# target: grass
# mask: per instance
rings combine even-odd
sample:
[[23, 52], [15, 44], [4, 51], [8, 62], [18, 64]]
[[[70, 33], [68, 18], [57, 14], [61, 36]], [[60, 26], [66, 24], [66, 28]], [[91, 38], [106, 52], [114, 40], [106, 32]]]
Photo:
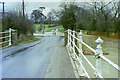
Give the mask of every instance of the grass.
[[34, 39], [26, 41], [21, 42], [24, 43], [25, 43], [25, 44], [34, 42], [40, 40], [39, 38], [34, 38]]
[[[34, 24], [35, 30], [36, 32], [40, 26], [40, 24]], [[49, 28], [47, 27], [51, 24], [44, 24], [45, 28]]]
[[[45, 32], [49, 32], [54, 29], [63, 28], [61, 26], [55, 27], [48, 28], [48, 25], [49, 26], [54, 24], [44, 24], [45, 28], [47, 28], [49, 29], [45, 30]], [[35, 30], [37, 33], [39, 26], [40, 28], [40, 24], [34, 24]], [[60, 32], [64, 32], [64, 30], [60, 30]]]
[[45, 32], [49, 32], [54, 29], [63, 28], [60, 26], [56, 27], [53, 27], [49, 28], [46, 30], [45, 31]]
[[64, 29], [61, 29], [60, 32], [64, 32]]

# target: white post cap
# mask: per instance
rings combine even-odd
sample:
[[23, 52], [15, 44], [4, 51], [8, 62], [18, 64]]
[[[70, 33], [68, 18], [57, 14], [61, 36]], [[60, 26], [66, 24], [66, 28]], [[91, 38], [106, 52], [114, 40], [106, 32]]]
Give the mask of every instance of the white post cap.
[[103, 42], [103, 40], [99, 37], [95, 42], [98, 44], [102, 44]]
[[80, 30], [79, 36], [82, 36], [82, 30]]
[[75, 33], [74, 29], [73, 32], [74, 33]]

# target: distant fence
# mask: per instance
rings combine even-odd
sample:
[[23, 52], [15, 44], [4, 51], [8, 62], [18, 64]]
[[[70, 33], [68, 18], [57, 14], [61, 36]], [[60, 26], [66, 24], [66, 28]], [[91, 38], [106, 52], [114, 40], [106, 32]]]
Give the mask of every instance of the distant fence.
[[[82, 30], [80, 30], [79, 37], [80, 38], [75, 37], [75, 34], [78, 32], [73, 31], [68, 29], [67, 31], [68, 35], [67, 46], [66, 46], [68, 50], [68, 51], [72, 57], [75, 61], [75, 66], [76, 64], [77, 71], [80, 77], [81, 76], [87, 76], [85, 77], [90, 78], [89, 74], [88, 73], [83, 65], [82, 60], [82, 56], [91, 67], [94, 71], [95, 77], [98, 78], [103, 78], [101, 68], [101, 59], [102, 59], [108, 63], [113, 67], [119, 71], [120, 71], [120, 67], [116, 64], [114, 63], [104, 56], [103, 55], [101, 44], [103, 43], [103, 41], [100, 37], [95, 41], [97, 44], [96, 50], [89, 46], [84, 42], [83, 43], [82, 36]], [[86, 46], [88, 48], [95, 53], [96, 62], [96, 66], [95, 68], [92, 64], [83, 53], [82, 50], [82, 44]], [[79, 43], [79, 49], [78, 47], [75, 43], [75, 38]], [[76, 54], [75, 47], [79, 53], [79, 55]]]
[[[8, 28], [10, 29], [4, 32], [0, 32], [0, 45], [1, 45], [0, 49], [7, 47], [12, 45], [12, 32], [15, 32], [17, 30], [14, 30], [10, 28]], [[4, 46], [3, 45], [3, 44], [8, 44]], [[1, 36], [4, 35], [6, 36]], [[4, 39], [4, 40], [3, 41], [3, 39]]]

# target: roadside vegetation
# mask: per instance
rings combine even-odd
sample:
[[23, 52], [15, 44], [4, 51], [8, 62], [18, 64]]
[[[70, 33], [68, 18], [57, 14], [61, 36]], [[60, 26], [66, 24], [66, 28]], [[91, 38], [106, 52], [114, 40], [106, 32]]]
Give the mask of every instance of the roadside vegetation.
[[18, 12], [14, 11], [9, 11], [11, 12], [7, 12], [2, 21], [4, 22], [2, 22], [3, 28], [2, 26], [2, 31], [8, 30], [10, 28], [14, 29], [18, 31], [18, 36], [21, 34], [23, 34], [27, 36], [27, 34], [31, 34], [32, 35], [34, 31], [34, 26], [33, 28], [34, 22], [28, 18], [28, 15], [25, 15], [23, 16], [21, 11]]
[[34, 42], [40, 40], [39, 38], [35, 38], [31, 40], [24, 41], [21, 43], [25, 43], [25, 44]]
[[[17, 32], [13, 35], [12, 36], [12, 44], [14, 45], [18, 44], [18, 43], [23, 41], [28, 40], [34, 39], [33, 34], [35, 32], [34, 25], [33, 27], [34, 23], [30, 18], [29, 20], [28, 15], [24, 15], [23, 17], [22, 12], [23, 11], [17, 11], [19, 12], [15, 11], [9, 11], [8, 13], [7, 11], [2, 19], [2, 27], [3, 25], [2, 29], [3, 33], [5, 30], [9, 30], [9, 28], [11, 28], [15, 30], [17, 30]], [[5, 40], [6, 39], [2, 39], [3, 43]], [[2, 44], [3, 47], [5, 47], [3, 46], [7, 44]], [[1, 36], [6, 36], [4, 34]], [[15, 35], [17, 36], [14, 36]]]

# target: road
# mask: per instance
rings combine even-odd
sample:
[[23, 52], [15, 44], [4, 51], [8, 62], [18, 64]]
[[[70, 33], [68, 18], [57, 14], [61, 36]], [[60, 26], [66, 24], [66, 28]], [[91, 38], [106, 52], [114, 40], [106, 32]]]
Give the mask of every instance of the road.
[[[54, 32], [45, 32], [44, 34], [36, 33], [34, 33], [34, 36], [38, 37], [36, 36], [40, 37], [53, 36], [54, 36], [53, 33]], [[64, 33], [58, 32], [56, 32], [56, 36], [64, 36]]]
[[18, 53], [14, 56], [6, 59], [2, 62], [2, 74], [3, 78], [75, 78], [75, 77], [71, 63], [68, 56], [67, 51], [65, 47], [64, 45], [63, 47], [64, 39], [61, 37], [57, 36], [53, 36], [51, 37], [44, 37], [41, 39], [41, 43], [38, 44], [23, 51]]

